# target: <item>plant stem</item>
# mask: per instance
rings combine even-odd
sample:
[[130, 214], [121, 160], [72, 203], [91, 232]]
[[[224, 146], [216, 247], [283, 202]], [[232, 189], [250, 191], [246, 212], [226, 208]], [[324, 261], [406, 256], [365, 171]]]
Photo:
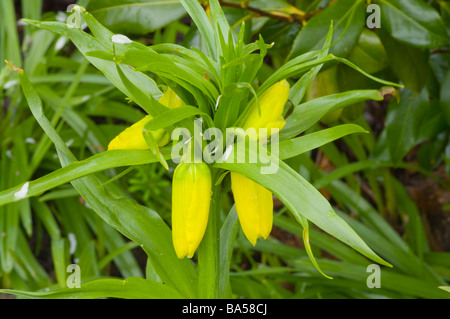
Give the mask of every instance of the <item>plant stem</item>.
[[[254, 7], [250, 6], [247, 4], [238, 3], [219, 0], [220, 5], [226, 7], [230, 7], [249, 11], [258, 16], [267, 17], [277, 20], [283, 21], [288, 23], [292, 23], [299, 22], [303, 24], [308, 20], [324, 10], [324, 8], [318, 10], [313, 12], [308, 13], [296, 14], [279, 13], [275, 11], [270, 12]], [[333, 4], [336, 1], [332, 1]], [[300, 13], [301, 11], [297, 11]]]
[[237, 3], [230, 2], [224, 1], [219, 1], [219, 2], [222, 6], [226, 6], [250, 11], [259, 16], [271, 17], [269, 18], [280, 20], [288, 23], [292, 23], [296, 21], [300, 21], [300, 17], [296, 17], [289, 15], [279, 15], [268, 12], [255, 7], [248, 6], [242, 6], [241, 4]]
[[[221, 188], [220, 184], [212, 186], [212, 194], [207, 228], [204, 236], [198, 250], [198, 296], [202, 299], [215, 299], [219, 297], [219, 273], [220, 251], [220, 214], [221, 208], [220, 204]], [[218, 171], [214, 169], [212, 172], [212, 181], [215, 182]]]

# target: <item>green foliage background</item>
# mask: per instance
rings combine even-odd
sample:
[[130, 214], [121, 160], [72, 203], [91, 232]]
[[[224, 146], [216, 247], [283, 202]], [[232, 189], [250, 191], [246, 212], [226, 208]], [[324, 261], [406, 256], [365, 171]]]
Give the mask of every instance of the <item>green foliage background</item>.
[[[290, 115], [304, 120], [304, 127], [288, 123], [282, 132], [287, 139], [305, 131], [310, 140], [285, 140], [286, 171], [293, 170], [326, 195], [338, 215], [347, 222], [374, 252], [394, 267], [381, 269], [381, 289], [368, 289], [366, 267], [373, 262], [341, 242], [314, 227], [309, 228], [311, 248], [322, 271], [335, 279], [329, 280], [320, 274], [308, 257], [308, 252], [301, 243], [302, 229], [295, 220], [295, 207], [303, 198], [285, 195], [292, 206], [279, 205], [274, 217], [275, 230], [270, 238], [252, 247], [240, 232], [231, 198], [223, 198], [221, 242], [225, 248], [222, 262], [230, 267], [232, 297], [257, 298], [449, 298], [448, 292], [439, 289], [450, 281], [450, 252], [433, 250], [423, 214], [412, 199], [400, 177], [403, 172], [413, 171], [423, 178], [433, 179], [445, 192], [450, 190], [450, 94], [449, 47], [450, 7], [448, 2], [413, 0], [369, 1], [381, 8], [381, 28], [369, 30], [366, 26], [368, 0], [308, 1], [259, 0], [243, 3], [233, 0], [220, 2], [232, 30], [238, 31], [244, 21], [243, 39], [246, 44], [258, 39], [259, 33], [267, 44], [273, 43], [266, 56], [249, 63], [248, 72], [261, 63], [252, 85], [259, 87], [286, 63], [312, 50], [321, 50], [333, 20], [334, 29], [330, 54], [350, 61], [369, 74], [405, 86], [397, 91], [376, 93], [381, 85], [344, 63], [333, 61], [324, 65], [309, 87], [299, 84], [294, 92], [304, 92], [304, 100], [291, 95], [291, 102], [318, 111], [309, 115], [295, 110]], [[48, 176], [30, 187], [30, 198], [0, 206], [0, 287], [21, 297], [60, 298], [170, 298], [199, 296], [190, 282], [200, 280], [192, 263], [164, 253], [170, 248], [170, 193], [171, 169], [167, 173], [148, 152], [118, 152], [112, 155], [103, 153], [109, 141], [126, 127], [142, 118], [144, 112], [125, 100], [131, 85], [108, 67], [104, 46], [111, 46], [109, 33], [95, 19], [115, 33], [122, 33], [143, 44], [157, 46], [160, 53], [171, 48], [166, 43], [175, 43], [186, 48], [195, 47], [204, 52], [217, 50], [200, 39], [210, 32], [193, 24], [179, 1], [144, 0], [78, 1], [95, 18], [87, 21], [96, 41], [86, 33], [66, 30], [53, 21], [67, 19], [65, 14], [50, 11], [42, 14], [42, 0], [21, 1], [21, 17], [40, 21], [17, 27], [13, 12], [19, 12], [12, 0], [2, 0], [0, 4], [0, 61], [6, 60], [25, 71], [27, 78], [21, 77], [5, 64], [0, 70], [0, 204], [8, 202], [14, 191], [4, 191], [30, 180]], [[154, 73], [143, 74], [120, 67], [126, 79], [157, 99], [162, 94], [157, 85], [163, 85]], [[83, 289], [66, 289], [67, 265], [78, 263], [82, 271]], [[376, 106], [385, 107], [385, 116], [368, 121], [366, 100], [384, 100]], [[338, 95], [349, 90], [371, 90], [361, 97]], [[342, 136], [341, 142], [319, 143], [328, 132], [330, 141]], [[359, 131], [355, 123], [372, 134], [351, 134]]]

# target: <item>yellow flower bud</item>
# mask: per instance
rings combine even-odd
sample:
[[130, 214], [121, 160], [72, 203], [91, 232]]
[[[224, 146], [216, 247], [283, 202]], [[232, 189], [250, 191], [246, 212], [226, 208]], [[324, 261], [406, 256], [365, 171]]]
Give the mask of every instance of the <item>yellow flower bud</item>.
[[263, 237], [265, 240], [271, 232], [273, 221], [273, 200], [272, 193], [262, 186], [242, 175], [231, 171], [231, 186], [235, 202], [236, 209], [243, 232], [252, 245], [255, 245], [258, 238]]
[[178, 258], [183, 258], [187, 256], [191, 258], [194, 254], [200, 243], [204, 235], [208, 220], [210, 204], [211, 190], [211, 173], [207, 164], [203, 162], [199, 163], [187, 163], [181, 162], [176, 168], [174, 172], [172, 190], [172, 235], [174, 248]]
[[[110, 142], [108, 146], [108, 150], [120, 149], [139, 150], [145, 150], [149, 148], [144, 138], [143, 133], [144, 127], [152, 118], [149, 114], [142, 119], [131, 126], [127, 128], [123, 131]], [[164, 129], [159, 129], [151, 132], [155, 140], [160, 147], [168, 143], [167, 134]]]
[[160, 99], [159, 102], [160, 103], [171, 109], [177, 108], [185, 105], [185, 104], [177, 94], [169, 87], [168, 89], [163, 95]]
[[[108, 150], [120, 149], [139, 150], [144, 150], [149, 149], [143, 135], [143, 129], [148, 122], [152, 120], [152, 115], [148, 115], [123, 131], [110, 142], [108, 146]], [[158, 101], [169, 108], [176, 108], [184, 105], [184, 103], [176, 94], [172, 89], [169, 88]], [[163, 129], [159, 129], [151, 132], [151, 133], [158, 146], [161, 147], [167, 144], [170, 140], [169, 134]]]
[[[267, 238], [271, 231], [273, 222], [273, 200], [272, 193], [267, 189], [244, 176], [235, 172], [231, 172], [231, 186], [240, 223], [244, 233], [248, 240], [254, 245], [259, 237]], [[259, 137], [258, 129], [262, 128], [267, 128], [267, 137], [271, 136], [271, 128], [277, 128], [280, 130], [284, 127], [285, 121], [282, 115], [286, 101], [288, 101], [290, 85], [285, 79], [276, 83], [263, 92], [259, 97], [259, 109], [256, 100], [252, 105], [243, 125], [243, 129], [255, 128]]]
[[260, 108], [255, 101], [250, 108], [250, 110], [243, 125], [243, 129], [254, 128], [258, 131], [259, 128], [268, 128], [267, 136], [270, 136], [271, 132], [270, 128], [277, 128], [280, 130], [284, 127], [285, 121], [282, 115], [286, 101], [288, 101], [290, 85], [286, 80], [281, 80], [270, 87], [261, 94], [258, 99]]

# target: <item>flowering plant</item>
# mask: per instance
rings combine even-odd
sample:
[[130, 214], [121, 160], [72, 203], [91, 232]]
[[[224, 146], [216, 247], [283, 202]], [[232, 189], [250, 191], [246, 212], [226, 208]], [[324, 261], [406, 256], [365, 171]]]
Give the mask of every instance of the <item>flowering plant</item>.
[[[70, 182], [97, 214], [110, 225], [141, 246], [148, 255], [147, 280], [129, 278], [124, 284], [148, 297], [225, 298], [232, 296], [229, 273], [230, 260], [239, 224], [250, 243], [256, 246], [258, 238], [267, 238], [271, 233], [273, 216], [273, 195], [283, 202], [303, 229], [302, 236], [307, 254], [318, 271], [322, 272], [312, 252], [309, 237], [310, 222], [374, 261], [389, 266], [387, 262], [374, 253], [351, 227], [332, 208], [326, 198], [293, 168], [287, 164], [287, 160], [346, 135], [366, 132], [356, 124], [340, 125], [311, 134], [301, 135], [328, 113], [367, 99], [381, 100], [385, 94], [394, 92], [391, 86], [377, 90], [358, 90], [335, 94], [303, 102], [306, 90], [322, 67], [328, 63], [343, 63], [382, 85], [398, 86], [368, 74], [347, 60], [328, 54], [332, 41], [332, 24], [321, 49], [303, 54], [287, 62], [261, 83], [257, 81], [257, 74], [271, 45], [265, 43], [262, 37], [252, 43], [244, 44], [244, 24], [236, 31], [230, 27], [217, 0], [210, 0], [206, 11], [195, 1], [180, 0], [198, 28], [204, 47], [190, 49], [170, 43], [147, 46], [112, 33], [83, 8], [76, 5], [73, 10], [75, 25], [51, 22], [26, 21], [36, 26], [67, 36], [92, 64], [102, 71], [112, 84], [149, 114], [121, 133], [109, 143], [108, 150], [79, 162], [44, 115], [39, 96], [22, 70], [17, 68], [24, 93], [35, 118], [56, 146], [63, 168], [44, 177], [0, 192], [0, 205], [38, 195], [51, 188]], [[168, 168], [175, 163], [172, 185], [172, 210], [171, 225], [167, 225], [157, 212], [139, 204], [124, 194], [100, 172], [116, 167], [139, 165], [144, 163], [154, 163]], [[92, 291], [104, 287], [104, 297], [131, 297], [125, 293], [117, 295], [106, 288], [119, 283], [108, 279], [100, 279], [82, 284], [84, 296], [98, 296]], [[212, 137], [205, 132], [229, 128], [238, 128], [236, 136], [217, 137], [209, 145], [205, 142]], [[231, 188], [235, 204], [230, 211], [223, 211], [221, 202]], [[276, 169], [265, 174], [263, 168], [276, 161]], [[194, 137], [180, 140], [180, 128]], [[91, 31], [92, 36], [81, 29], [83, 19]], [[205, 125], [207, 129], [197, 134], [198, 122]], [[48, 296], [56, 292], [42, 292], [39, 296]], [[150, 74], [164, 85], [158, 86]], [[186, 256], [194, 259], [196, 266], [188, 260]], [[59, 294], [70, 293], [65, 289]], [[195, 150], [200, 145], [200, 154]]]

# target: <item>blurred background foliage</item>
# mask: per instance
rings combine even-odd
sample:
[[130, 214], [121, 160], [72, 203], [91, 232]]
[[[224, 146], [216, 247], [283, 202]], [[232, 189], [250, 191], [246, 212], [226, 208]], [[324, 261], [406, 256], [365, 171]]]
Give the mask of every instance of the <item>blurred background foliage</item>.
[[[296, 0], [261, 0], [239, 1], [220, 1], [231, 27], [238, 28], [245, 21], [245, 38], [247, 43], [262, 35], [266, 43], [274, 42], [256, 79], [260, 83], [285, 62], [305, 52], [321, 48], [332, 19], [335, 27], [331, 54], [347, 58], [367, 72], [385, 80], [401, 83], [405, 86], [381, 102], [368, 101], [329, 113], [308, 132], [345, 123], [356, 123], [372, 133], [351, 135], [289, 160], [289, 165], [298, 171], [322, 192], [337, 211], [379, 255], [395, 267], [381, 271], [381, 289], [369, 289], [366, 284], [368, 259], [318, 230], [311, 230], [311, 244], [322, 270], [335, 278], [331, 281], [319, 274], [309, 260], [298, 236], [299, 228], [282, 204], [276, 202], [275, 225], [269, 240], [260, 242], [253, 248], [239, 233], [231, 264], [232, 289], [235, 295], [247, 298], [447, 298], [448, 293], [436, 287], [448, 285], [450, 278], [450, 47], [449, 43], [450, 3], [439, 0]], [[76, 1], [2, 0], [0, 4], [0, 61], [7, 60], [27, 73], [43, 101], [47, 115], [67, 144], [79, 159], [104, 151], [109, 141], [131, 123], [138, 121], [144, 114], [124, 97], [65, 37], [22, 23], [20, 18], [66, 21], [65, 8]], [[0, 287], [31, 291], [59, 285], [65, 288], [67, 264], [78, 263], [83, 271], [83, 281], [104, 276], [127, 277], [132, 276], [145, 277], [147, 258], [136, 243], [129, 241], [95, 214], [71, 185], [65, 185], [34, 198], [0, 207]], [[60, 168], [56, 152], [49, 139], [42, 131], [31, 114], [18, 83], [17, 75], [5, 63], [0, 68], [0, 191]], [[178, 1], [166, 0], [79, 0], [78, 4], [84, 7], [113, 32], [124, 34], [147, 45], [169, 42], [202, 49], [199, 33]], [[142, 165], [133, 169], [111, 170], [108, 174], [121, 177], [116, 182], [140, 203], [157, 211], [166, 222], [170, 224], [171, 174], [157, 165]], [[325, 66], [308, 90], [305, 100], [354, 89], [378, 88], [377, 84], [343, 64]], [[370, 3], [380, 7], [380, 28], [368, 29], [366, 21], [373, 18]], [[227, 212], [232, 206], [232, 199], [225, 199], [224, 208]], [[208, 11], [208, 1], [200, 1]]]

